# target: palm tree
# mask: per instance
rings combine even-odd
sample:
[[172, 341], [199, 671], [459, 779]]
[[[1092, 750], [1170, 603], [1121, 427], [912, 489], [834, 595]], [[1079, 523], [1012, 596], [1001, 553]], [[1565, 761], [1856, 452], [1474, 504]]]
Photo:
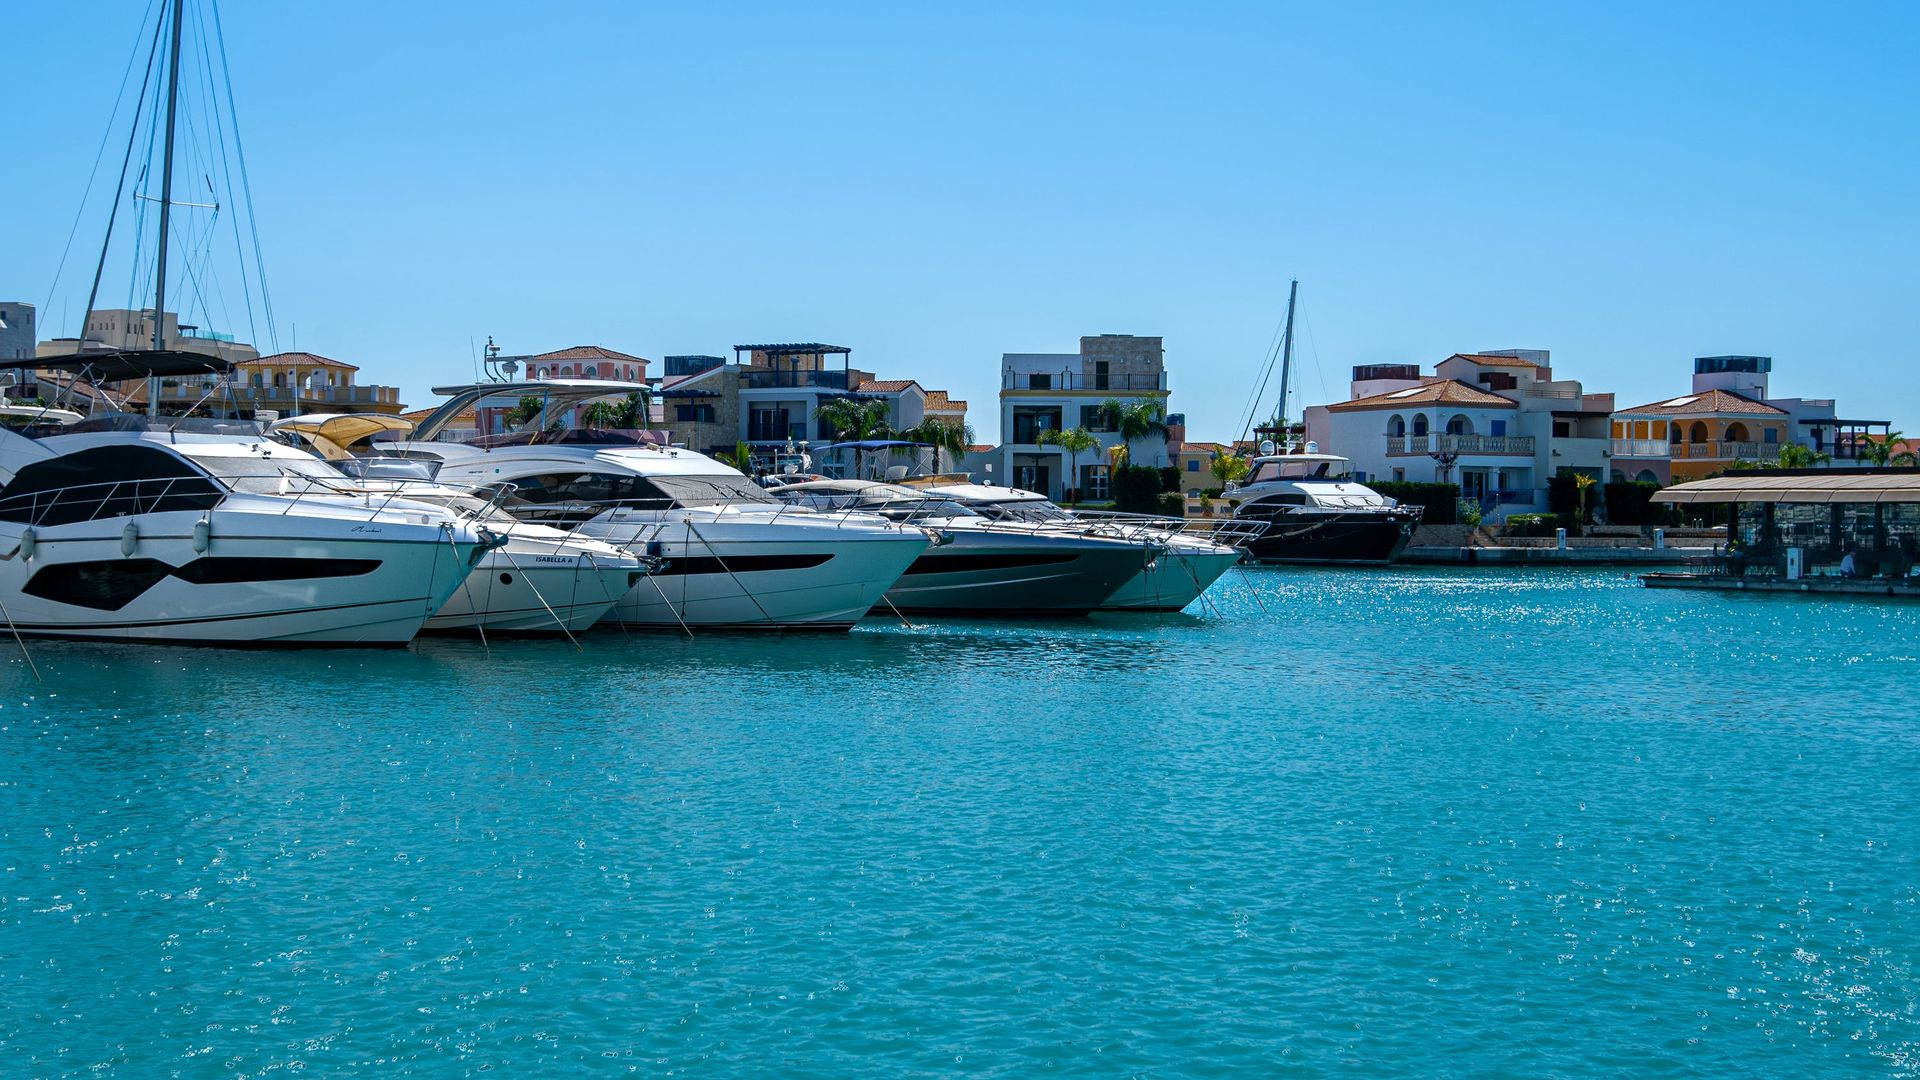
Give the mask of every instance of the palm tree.
[[934, 470], [936, 474], [942, 471], [942, 451], [953, 455], [956, 459], [967, 452], [975, 437], [974, 429], [969, 425], [931, 417], [924, 419], [922, 423], [897, 433], [904, 439], [927, 444], [932, 447], [934, 454]]
[[1116, 399], [1109, 399], [1098, 406], [1098, 414], [1109, 428], [1121, 436], [1124, 450], [1123, 459], [1128, 464], [1131, 460], [1131, 442], [1153, 435], [1167, 437], [1169, 430], [1165, 422], [1165, 408], [1158, 402], [1140, 401], [1129, 404]]
[[1235, 483], [1245, 478], [1250, 470], [1250, 461], [1244, 457], [1232, 454], [1223, 454], [1216, 452], [1210, 464], [1210, 470], [1222, 488], [1231, 483]]
[[521, 396], [517, 405], [505, 413], [503, 418], [509, 426], [525, 425], [537, 417], [544, 407], [545, 403], [542, 397], [534, 395]]
[[584, 423], [589, 426], [623, 429], [636, 429], [644, 427], [644, 409], [639, 392], [627, 394], [623, 402], [597, 401], [589, 405], [583, 415]]
[[1813, 450], [1800, 444], [1788, 442], [1780, 446], [1776, 460], [1770, 467], [1784, 469], [1801, 469], [1812, 468], [1832, 462], [1832, 457], [1829, 453]]
[[[826, 422], [839, 440], [857, 442], [880, 438], [893, 433], [890, 423], [890, 406], [886, 400], [878, 398], [849, 398], [831, 399], [816, 410], [814, 418]], [[855, 475], [861, 474], [865, 451], [855, 446]]]
[[1904, 441], [1903, 432], [1890, 431], [1882, 437], [1864, 436], [1859, 453], [1860, 459], [1868, 464], [1880, 467], [1899, 466], [1913, 466], [1920, 460], [1912, 450], [1895, 450], [1898, 444]]
[[1587, 516], [1587, 502], [1588, 492], [1597, 482], [1595, 477], [1586, 473], [1575, 473], [1573, 479], [1577, 492], [1578, 508], [1579, 514], [1578, 521], [1585, 523]]
[[734, 468], [743, 473], [751, 475], [751, 449], [744, 440], [738, 440], [732, 452], [723, 451], [717, 452], [712, 455], [715, 459]]
[[1069, 479], [1072, 483], [1062, 486], [1070, 491], [1067, 501], [1078, 502], [1080, 497], [1077, 462], [1078, 455], [1097, 448], [1099, 440], [1094, 435], [1083, 428], [1076, 427], [1065, 429], [1048, 429], [1039, 433], [1036, 442], [1043, 445], [1057, 445], [1069, 455], [1070, 465]]

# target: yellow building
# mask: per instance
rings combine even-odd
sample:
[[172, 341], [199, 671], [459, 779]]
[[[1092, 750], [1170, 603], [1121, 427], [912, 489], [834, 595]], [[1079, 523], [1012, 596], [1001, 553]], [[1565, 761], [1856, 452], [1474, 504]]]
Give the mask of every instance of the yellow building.
[[1708, 477], [1723, 472], [1735, 462], [1777, 458], [1782, 444], [1793, 441], [1788, 411], [1728, 390], [1713, 389], [1617, 411], [1612, 416], [1612, 470], [1621, 479], [1655, 482], [1664, 485]]

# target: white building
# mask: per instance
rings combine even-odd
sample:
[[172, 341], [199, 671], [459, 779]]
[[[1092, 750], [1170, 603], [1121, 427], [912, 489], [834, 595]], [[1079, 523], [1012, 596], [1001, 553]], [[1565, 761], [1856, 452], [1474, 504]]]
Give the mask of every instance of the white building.
[[[1001, 444], [994, 458], [994, 482], [1025, 488], [1059, 499], [1066, 488], [1077, 487], [1085, 500], [1110, 498], [1108, 450], [1123, 441], [1099, 416], [1100, 408], [1109, 399], [1132, 405], [1145, 401], [1158, 406], [1164, 420], [1168, 394], [1162, 338], [1127, 335], [1082, 336], [1079, 352], [1066, 354], [1003, 353], [1002, 387], [999, 395]], [[1070, 478], [1071, 456], [1057, 446], [1038, 443], [1042, 431], [1079, 427], [1095, 435], [1101, 446], [1078, 455], [1079, 476]], [[1131, 448], [1132, 464], [1157, 467], [1170, 465], [1166, 440], [1152, 437], [1136, 441]]]
[[34, 305], [23, 302], [0, 302], [0, 360], [33, 358], [36, 354], [36, 325]]
[[1436, 366], [1434, 375], [1421, 375], [1416, 365], [1365, 365], [1354, 368], [1350, 400], [1305, 409], [1307, 437], [1323, 451], [1349, 457], [1360, 481], [1412, 481], [1458, 483], [1463, 497], [1478, 500], [1489, 517], [1547, 509], [1547, 481], [1554, 476], [1583, 473], [1605, 481], [1611, 449], [1609, 425], [1614, 396], [1586, 393], [1579, 381], [1554, 379], [1548, 351], [1515, 349], [1453, 355]]

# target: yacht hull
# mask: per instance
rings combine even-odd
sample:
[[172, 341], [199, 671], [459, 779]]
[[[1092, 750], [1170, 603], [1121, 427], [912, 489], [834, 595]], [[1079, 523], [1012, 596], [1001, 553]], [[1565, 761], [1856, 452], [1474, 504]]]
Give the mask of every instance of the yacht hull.
[[1208, 550], [1186, 551], [1174, 548], [1160, 555], [1126, 582], [1102, 604], [1100, 610], [1156, 612], [1176, 612], [1185, 609], [1240, 560], [1242, 554], [1236, 550], [1214, 551]]
[[511, 542], [508, 548], [489, 551], [433, 617], [427, 620], [423, 631], [433, 633], [475, 632], [525, 634], [575, 633], [589, 629], [603, 619], [642, 576], [637, 559], [609, 560], [588, 555], [517, 550]]
[[898, 610], [932, 614], [1083, 615], [1099, 608], [1122, 586], [1141, 572], [1149, 554], [1145, 545], [1054, 536], [1041, 545], [1016, 533], [954, 530], [950, 542], [927, 550], [885, 595]]
[[1329, 513], [1278, 514], [1270, 518], [1258, 517], [1254, 519], [1271, 521], [1267, 531], [1247, 546], [1253, 561], [1271, 564], [1313, 564], [1390, 565], [1407, 546], [1418, 520], [1418, 514], [1367, 512], [1335, 512]]
[[602, 621], [633, 628], [712, 628], [794, 630], [846, 630], [861, 619], [928, 546], [929, 537], [915, 528], [841, 528], [755, 521], [752, 515], [715, 515], [702, 520], [681, 517], [644, 523], [617, 513], [582, 524], [576, 532], [663, 559], [661, 566], [626, 592]]
[[463, 540], [432, 524], [326, 522], [324, 532], [310, 516], [214, 512], [209, 516], [204, 551], [196, 550], [197, 513], [144, 514], [130, 536], [126, 518], [112, 518], [26, 531], [19, 524], [0, 524], [0, 546], [13, 552], [0, 560], [0, 596], [6, 597], [5, 618], [21, 635], [137, 642], [242, 645], [405, 645], [464, 579], [479, 548], [469, 533]]

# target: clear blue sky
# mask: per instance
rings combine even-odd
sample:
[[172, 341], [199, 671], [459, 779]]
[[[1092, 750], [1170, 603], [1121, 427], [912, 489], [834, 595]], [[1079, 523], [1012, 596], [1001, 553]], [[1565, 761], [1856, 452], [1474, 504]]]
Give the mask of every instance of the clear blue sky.
[[[1308, 404], [1341, 396], [1352, 363], [1434, 362], [1459, 349], [1549, 347], [1558, 372], [1635, 404], [1682, 390], [1694, 355], [1751, 351], [1775, 356], [1775, 393], [1838, 397], [1842, 411], [1920, 432], [1920, 272], [1919, 5], [889, 5], [383, 4], [228, 3], [223, 18], [282, 342], [361, 364], [420, 405], [432, 383], [469, 376], [469, 341], [493, 334], [510, 353], [596, 342], [652, 358], [761, 340], [822, 340], [853, 346], [855, 364], [965, 396], [982, 439], [995, 439], [998, 356], [1005, 351], [1071, 351], [1083, 332], [1164, 335], [1174, 395], [1196, 438], [1229, 436], [1282, 311], [1287, 279], [1302, 278], [1301, 386]], [[44, 302], [145, 4], [27, 1], [8, 7], [0, 219], [0, 297]], [[43, 338], [80, 311], [99, 223], [88, 220], [43, 323]]]

